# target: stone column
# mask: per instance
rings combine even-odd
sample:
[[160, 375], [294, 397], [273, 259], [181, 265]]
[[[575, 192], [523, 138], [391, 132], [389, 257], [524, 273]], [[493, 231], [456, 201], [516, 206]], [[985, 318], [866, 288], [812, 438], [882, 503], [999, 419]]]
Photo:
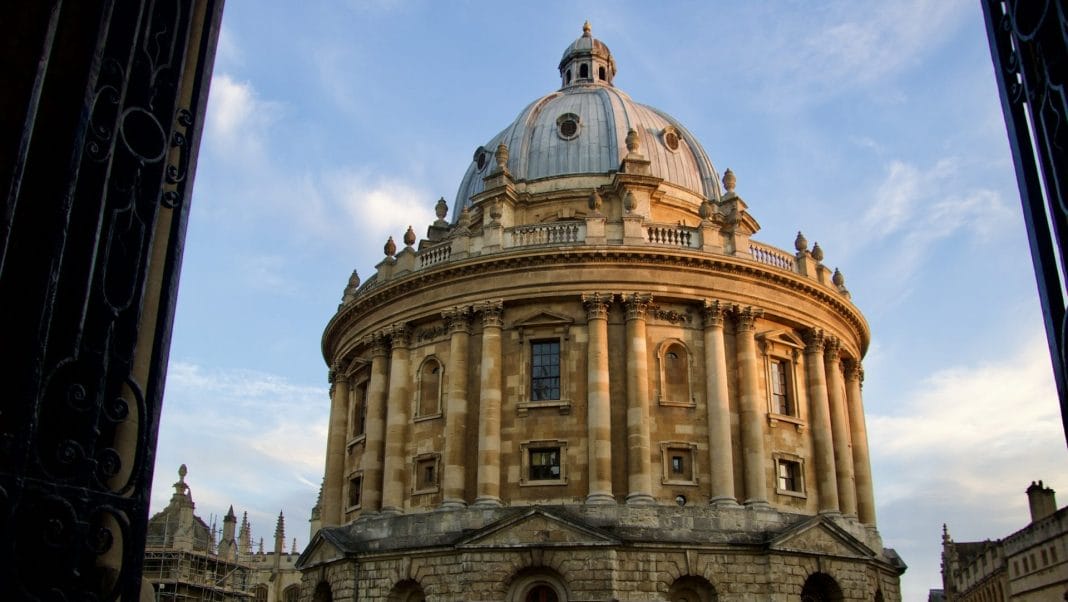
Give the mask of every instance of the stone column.
[[765, 455], [764, 440], [764, 422], [766, 418], [766, 405], [761, 390], [759, 377], [761, 362], [757, 353], [755, 338], [755, 321], [763, 314], [763, 310], [749, 307], [739, 309], [735, 311], [737, 360], [739, 368], [739, 396], [741, 431], [745, 492], [745, 504], [758, 506], [767, 505], [767, 493], [766, 466], [769, 460]]
[[480, 413], [476, 505], [485, 506], [500, 506], [500, 459], [501, 445], [500, 441], [502, 392], [501, 390], [502, 368], [501, 340], [503, 305], [502, 301], [486, 302], [478, 308], [482, 314], [483, 324], [479, 415]]
[[819, 509], [821, 513], [838, 512], [840, 508], [837, 487], [831, 426], [824, 359], [825, 336], [821, 329], [808, 329], [803, 334], [805, 344], [806, 370], [815, 458], [815, 471], [817, 478]]
[[445, 424], [446, 430], [444, 448], [443, 493], [442, 508], [460, 508], [465, 506], [465, 478], [468, 389], [468, 363], [467, 358], [469, 341], [470, 307], [458, 307], [441, 313], [450, 332], [450, 348], [447, 368], [448, 386], [446, 391]]
[[365, 445], [361, 463], [363, 471], [361, 507], [364, 512], [380, 511], [382, 504], [383, 473], [388, 370], [388, 360], [387, 337], [382, 333], [377, 333], [371, 336], [371, 372], [366, 394]]
[[587, 388], [588, 410], [587, 423], [588, 439], [588, 494], [586, 502], [590, 504], [613, 503], [611, 475], [612, 466], [611, 453], [611, 417], [607, 317], [612, 294], [594, 293], [581, 295], [587, 311], [588, 340], [587, 345]]
[[850, 425], [857, 500], [857, 511], [859, 522], [874, 527], [876, 522], [873, 488], [861, 387], [863, 379], [863, 369], [859, 361], [848, 359], [846, 363], [845, 377], [848, 413]]
[[341, 373], [343, 369], [341, 362], [335, 362], [329, 373], [328, 378], [331, 383], [331, 409], [329, 417], [327, 449], [323, 493], [323, 506], [321, 516], [323, 526], [341, 525], [344, 503], [342, 499], [343, 493], [346, 427], [346, 417], [349, 394], [349, 382], [347, 377]]
[[407, 446], [409, 415], [411, 403], [409, 355], [410, 332], [405, 324], [397, 324], [392, 327], [390, 333], [391, 348], [390, 369], [385, 442], [385, 457], [383, 473], [383, 484], [382, 513], [399, 513], [403, 511], [404, 497], [404, 489], [408, 467], [406, 450]]
[[840, 342], [837, 338], [828, 338], [825, 345], [825, 364], [832, 432], [840, 510], [844, 515], [857, 516], [857, 505], [852, 446], [841, 371]]
[[628, 454], [628, 493], [625, 500], [629, 504], [650, 504], [655, 502], [652, 493], [652, 478], [649, 423], [648, 360], [645, 313], [652, 301], [652, 295], [634, 293], [624, 297], [626, 310], [627, 374], [627, 432]]
[[734, 480], [726, 355], [724, 339], [724, 319], [725, 307], [718, 301], [705, 301], [704, 309], [705, 386], [709, 449], [709, 463], [711, 474], [711, 504], [737, 505], [734, 484]]

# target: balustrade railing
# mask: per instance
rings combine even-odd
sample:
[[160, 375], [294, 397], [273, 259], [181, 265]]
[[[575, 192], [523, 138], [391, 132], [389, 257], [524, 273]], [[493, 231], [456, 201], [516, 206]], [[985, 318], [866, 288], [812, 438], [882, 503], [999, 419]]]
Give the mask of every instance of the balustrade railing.
[[509, 229], [511, 237], [511, 246], [516, 247], [550, 244], [571, 244], [584, 242], [585, 236], [585, 226], [583, 222], [572, 221], [518, 226]]
[[647, 239], [650, 244], [694, 248], [699, 247], [699, 238], [694, 229], [689, 228], [682, 226], [666, 226], [654, 225], [646, 227], [647, 235]]
[[791, 271], [795, 270], [795, 258], [773, 247], [763, 245], [754, 241], [750, 240], [749, 245], [750, 253], [753, 259], [760, 263]]
[[419, 264], [420, 268], [426, 267], [432, 265], [448, 260], [452, 251], [452, 246], [448, 242], [425, 250], [420, 252], [419, 257]]

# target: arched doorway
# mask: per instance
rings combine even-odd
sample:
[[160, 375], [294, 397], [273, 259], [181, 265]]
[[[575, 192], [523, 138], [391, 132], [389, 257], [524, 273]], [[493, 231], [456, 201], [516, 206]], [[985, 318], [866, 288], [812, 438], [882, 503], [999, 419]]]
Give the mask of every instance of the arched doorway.
[[388, 602], [426, 602], [425, 594], [420, 584], [413, 580], [405, 580], [395, 585], [387, 598]]
[[313, 602], [332, 602], [333, 600], [331, 587], [327, 582], [321, 581], [316, 587], [313, 596]]
[[524, 602], [559, 602], [559, 599], [555, 591], [548, 585], [541, 584], [535, 586], [528, 591], [524, 599]]
[[668, 598], [669, 602], [715, 602], [717, 598], [715, 589], [709, 581], [701, 577], [691, 576], [683, 576], [676, 580], [672, 585], [669, 591]]
[[823, 573], [813, 573], [806, 581], [803, 587], [800, 598], [801, 602], [841, 602], [844, 600], [842, 591], [834, 578], [827, 574]]
[[506, 602], [568, 602], [568, 594], [563, 581], [555, 572], [550, 569], [541, 568], [533, 570], [523, 571], [514, 578], [508, 590]]

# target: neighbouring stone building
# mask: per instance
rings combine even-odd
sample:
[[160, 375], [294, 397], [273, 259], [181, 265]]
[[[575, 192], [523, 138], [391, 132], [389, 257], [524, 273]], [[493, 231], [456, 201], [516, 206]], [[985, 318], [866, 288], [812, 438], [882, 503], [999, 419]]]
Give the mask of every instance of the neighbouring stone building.
[[943, 593], [945, 602], [1000, 602], [1004, 601], [1039, 602], [1057, 602], [1068, 600], [1068, 507], [1057, 509], [1054, 491], [1040, 482], [1032, 482], [1026, 491], [1029, 502], [1031, 521], [1027, 526], [1000, 540], [973, 542], [955, 542], [944, 525], [942, 560]]
[[534, 101], [497, 135], [476, 149], [451, 209], [441, 200], [423, 241], [409, 227], [400, 250], [390, 237], [376, 273], [362, 283], [354, 272], [323, 338], [332, 395], [320, 530], [301, 556], [302, 600], [480, 601], [739, 600], [900, 600], [899, 577], [906, 567], [878, 535], [861, 387], [869, 330], [838, 272], [825, 266], [823, 251], [799, 233], [790, 252], [751, 239], [759, 229], [729, 169], [720, 175], [693, 134], [668, 114], [637, 102], [614, 86], [617, 66], [606, 44], [592, 37], [588, 23], [559, 60], [560, 89]]
[[232, 506], [224, 518], [221, 536], [197, 515], [190, 488], [185, 481], [187, 470], [184, 464], [179, 468], [179, 479], [174, 485], [175, 491], [167, 507], [149, 519], [143, 570], [143, 599], [165, 602], [208, 600], [219, 602], [298, 602], [300, 589], [300, 574], [295, 565], [299, 557], [294, 539], [289, 551], [285, 552], [285, 533], [284, 518], [280, 512], [276, 525], [272, 551], [265, 552], [262, 537], [254, 553], [251, 527], [245, 512], [238, 530], [237, 519]]

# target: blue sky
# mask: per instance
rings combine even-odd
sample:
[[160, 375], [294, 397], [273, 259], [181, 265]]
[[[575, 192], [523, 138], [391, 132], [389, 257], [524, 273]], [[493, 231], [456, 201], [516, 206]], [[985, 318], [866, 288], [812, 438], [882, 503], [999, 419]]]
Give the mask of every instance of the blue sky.
[[958, 540], [1001, 537], [1027, 524], [1024, 489], [1035, 478], [1068, 492], [1065, 448], [1016, 188], [978, 2], [968, 1], [709, 3], [536, 3], [355, 1], [228, 0], [194, 192], [157, 461], [152, 511], [166, 505], [179, 463], [189, 464], [189, 483], [201, 517], [221, 516], [230, 504], [249, 513], [255, 537], [270, 538], [279, 509], [287, 516], [287, 537], [307, 544], [307, 518], [321, 480], [329, 399], [319, 340], [353, 268], [369, 277], [388, 235], [398, 239], [409, 224], [424, 233], [441, 195], [451, 203], [473, 151], [509, 123], [528, 102], [558, 87], [557, 61], [587, 18], [618, 61], [616, 84], [636, 100], [672, 113], [701, 141], [717, 169], [736, 172], [739, 192], [762, 227], [755, 239], [789, 250], [798, 230], [825, 249], [827, 264], [839, 267], [873, 334], [864, 383], [880, 532], [911, 566], [903, 579], [905, 600], [919, 600], [940, 583], [938, 560], [942, 522]]

